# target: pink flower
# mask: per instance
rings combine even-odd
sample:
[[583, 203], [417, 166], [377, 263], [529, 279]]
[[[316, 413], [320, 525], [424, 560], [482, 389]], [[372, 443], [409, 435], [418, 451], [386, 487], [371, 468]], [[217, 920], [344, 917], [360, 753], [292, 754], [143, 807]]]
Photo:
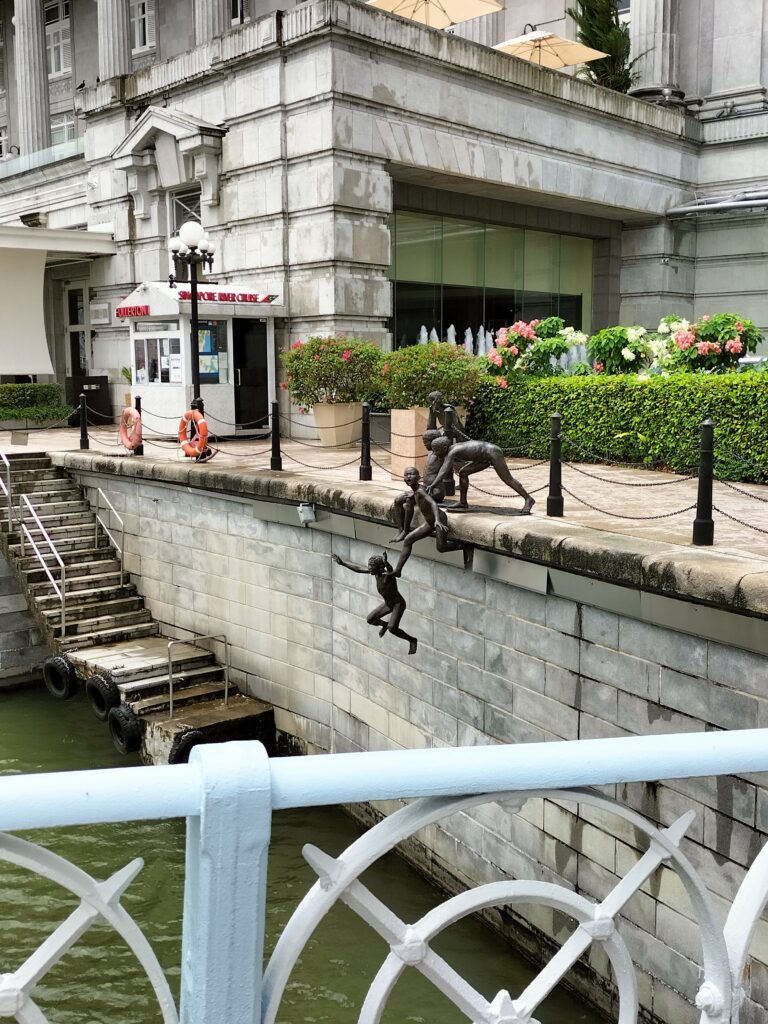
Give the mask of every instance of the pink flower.
[[530, 321], [530, 328], [534, 328], [540, 323], [540, 319], [534, 319]]
[[709, 315], [705, 315], [701, 317], [701, 321], [704, 322], [708, 322], [711, 318]]
[[744, 325], [741, 321], [737, 321], [735, 325], [735, 327], [736, 331], [740, 334], [742, 333], [744, 329]]
[[503, 363], [502, 358], [500, 354], [496, 349], [492, 349], [487, 355], [488, 360], [492, 363], [497, 367], [501, 367]]
[[519, 354], [519, 350], [517, 346], [513, 345], [510, 346], [510, 351], [513, 355], [517, 356]]
[[314, 359], [314, 361], [320, 361], [321, 357], [319, 354], [315, 354]]
[[508, 329], [506, 326], [499, 329], [497, 336], [497, 345], [502, 344], [506, 344], [507, 342]]
[[688, 350], [696, 341], [695, 336], [692, 331], [679, 330], [673, 336], [674, 343], [683, 351]]
[[743, 349], [743, 344], [740, 338], [733, 338], [725, 342], [725, 351], [734, 354], [740, 354]]
[[602, 373], [605, 368], [602, 362], [597, 361], [593, 363], [593, 369], [595, 373]]
[[382, 372], [384, 373], [388, 373], [390, 365], [387, 361], [382, 367]]
[[706, 356], [710, 354], [721, 354], [721, 347], [719, 343], [715, 342], [700, 341], [696, 346], [698, 353], [703, 356]]
[[297, 349], [297, 348], [301, 347], [302, 343], [302, 341], [301, 340], [297, 340], [289, 347], [293, 350]]
[[342, 359], [345, 363], [346, 362], [350, 359], [351, 355], [351, 351], [347, 349], [343, 351], [342, 355]]
[[497, 382], [498, 386], [504, 389], [508, 389], [508, 381], [503, 377], [498, 377]]
[[288, 384], [284, 382], [279, 383], [279, 388], [282, 390], [287, 390], [288, 386]]

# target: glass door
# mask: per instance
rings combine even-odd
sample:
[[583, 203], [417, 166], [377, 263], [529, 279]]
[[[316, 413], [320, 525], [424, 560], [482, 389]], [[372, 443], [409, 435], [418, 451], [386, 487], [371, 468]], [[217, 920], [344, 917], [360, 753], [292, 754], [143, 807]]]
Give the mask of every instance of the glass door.
[[268, 411], [267, 321], [235, 318], [233, 322], [233, 355], [235, 418], [237, 425], [244, 428], [266, 427]]

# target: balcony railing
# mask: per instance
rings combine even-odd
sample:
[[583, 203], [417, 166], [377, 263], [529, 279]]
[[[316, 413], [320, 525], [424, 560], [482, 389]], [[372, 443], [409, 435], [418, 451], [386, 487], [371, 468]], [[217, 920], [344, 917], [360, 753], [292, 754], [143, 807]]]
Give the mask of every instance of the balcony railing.
[[27, 172], [37, 168], [73, 158], [84, 154], [84, 138], [83, 136], [40, 150], [27, 154], [23, 154], [16, 156], [10, 156], [0, 160], [0, 179]]
[[[101, 883], [47, 850], [13, 836], [0, 835], [0, 856], [57, 882], [81, 899], [80, 907], [15, 971], [0, 975], [0, 1015], [21, 1021], [46, 1020], [32, 999], [32, 988], [96, 919], [105, 919], [129, 944], [153, 985], [164, 1023], [273, 1024], [291, 972], [318, 923], [337, 900], [344, 902], [386, 940], [390, 950], [364, 1001], [359, 1021], [377, 1022], [393, 986], [407, 965], [421, 971], [472, 1021], [532, 1022], [535, 1009], [593, 942], [602, 946], [613, 968], [621, 1024], [637, 1021], [638, 1005], [637, 970], [621, 935], [620, 910], [662, 863], [675, 870], [688, 895], [702, 946], [701, 976], [694, 1002], [706, 1024], [734, 1024], [738, 1021], [742, 979], [753, 934], [768, 897], [768, 847], [759, 853], [739, 890], [724, 927], [714, 900], [679, 847], [694, 814], [689, 812], [663, 830], [634, 811], [584, 786], [765, 771], [768, 765], [766, 729], [549, 743], [269, 759], [258, 742], [236, 742], [195, 748], [187, 765], [0, 777], [0, 826], [4, 831], [183, 816], [187, 821], [181, 996], [178, 1014], [162, 971], [142, 933], [120, 904], [120, 897], [143, 866], [138, 859]], [[599, 903], [556, 884], [513, 879], [482, 885], [445, 901], [416, 922], [402, 922], [358, 880], [361, 872], [399, 842], [447, 816], [502, 796], [517, 811], [534, 796], [589, 805], [622, 817], [644, 841], [645, 852]], [[576, 928], [561, 948], [521, 994], [502, 991], [487, 1000], [430, 948], [431, 939], [455, 920], [479, 910], [518, 903], [552, 906], [576, 921]], [[309, 845], [303, 853], [319, 877], [281, 934], [266, 970], [262, 970], [267, 856], [273, 810], [415, 797], [334, 858]]]

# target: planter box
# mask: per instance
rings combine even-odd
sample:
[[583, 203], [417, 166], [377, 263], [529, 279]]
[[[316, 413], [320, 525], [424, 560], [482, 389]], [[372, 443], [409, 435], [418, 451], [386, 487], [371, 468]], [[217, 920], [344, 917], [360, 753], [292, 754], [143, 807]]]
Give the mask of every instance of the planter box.
[[315, 423], [320, 439], [321, 445], [337, 447], [360, 442], [362, 427], [362, 402], [355, 403], [318, 403], [313, 406], [313, 411]]
[[423, 476], [427, 458], [427, 452], [420, 437], [427, 428], [428, 410], [425, 406], [404, 410], [392, 409], [391, 414], [391, 479], [402, 480], [404, 470], [410, 466], [415, 466]]

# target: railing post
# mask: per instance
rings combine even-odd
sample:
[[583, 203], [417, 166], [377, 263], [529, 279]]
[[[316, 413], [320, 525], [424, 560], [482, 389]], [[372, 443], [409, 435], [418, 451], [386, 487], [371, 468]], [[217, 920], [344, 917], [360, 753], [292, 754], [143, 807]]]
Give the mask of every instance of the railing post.
[[267, 854], [271, 831], [271, 776], [269, 760], [263, 747], [251, 740], [196, 746], [190, 756], [190, 763], [199, 773], [201, 792], [200, 813], [187, 819], [186, 866], [181, 965], [180, 1024], [251, 1024], [262, 1019], [262, 970], [266, 896]]
[[359, 479], [362, 481], [372, 481], [371, 448], [370, 425], [370, 406], [368, 402], [363, 402], [362, 409], [361, 452], [361, 456], [359, 472]]
[[546, 515], [553, 517], [563, 517], [564, 503], [562, 493], [562, 477], [561, 450], [562, 446], [561, 423], [561, 414], [554, 412], [551, 417], [549, 490], [547, 498]]
[[[142, 401], [141, 396], [137, 395], [135, 398], [135, 409], [141, 417], [142, 409]], [[139, 456], [144, 456], [144, 447], [143, 442], [139, 445], [138, 445], [134, 451], [134, 455]]]
[[275, 401], [271, 403], [271, 449], [270, 470], [283, 470], [280, 442], [280, 424], [279, 403]]
[[712, 515], [713, 469], [713, 452], [714, 424], [709, 418], [701, 423], [701, 433], [696, 516], [693, 526], [692, 544], [699, 546], [712, 546], [714, 539], [714, 523]]
[[82, 392], [79, 397], [79, 412], [80, 434], [80, 450], [89, 450], [89, 442], [87, 424], [86, 396]]

